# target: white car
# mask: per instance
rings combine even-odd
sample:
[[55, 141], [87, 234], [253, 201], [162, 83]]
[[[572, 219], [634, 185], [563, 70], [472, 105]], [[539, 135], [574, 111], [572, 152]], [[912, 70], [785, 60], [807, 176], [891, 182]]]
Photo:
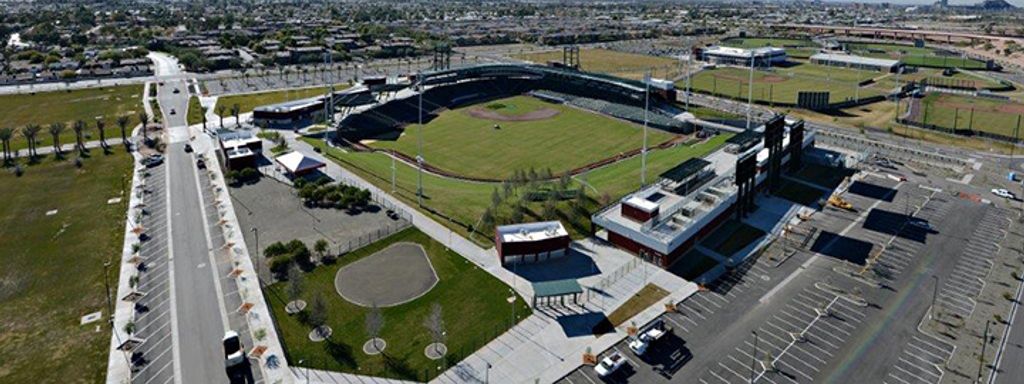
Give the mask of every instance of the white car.
[[601, 377], [606, 377], [612, 374], [626, 364], [626, 359], [618, 352], [614, 352], [602, 360], [601, 360], [599, 364], [595, 366], [596, 373]]
[[225, 362], [225, 366], [229, 377], [234, 382], [235, 378], [240, 375], [240, 370], [247, 362], [247, 358], [246, 353], [237, 332], [230, 330], [225, 332], [225, 334], [222, 340]]
[[992, 189], [991, 192], [995, 195], [1001, 197], [1010, 199], [1014, 199], [1015, 195], [1011, 192], [1006, 189], [999, 188], [1001, 189]]

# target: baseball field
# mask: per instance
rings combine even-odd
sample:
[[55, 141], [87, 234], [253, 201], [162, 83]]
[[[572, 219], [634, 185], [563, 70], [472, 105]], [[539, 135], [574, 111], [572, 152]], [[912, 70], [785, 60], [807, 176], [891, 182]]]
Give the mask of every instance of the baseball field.
[[872, 57], [902, 60], [906, 64], [912, 66], [943, 68], [954, 67], [964, 69], [987, 69], [984, 62], [956, 55], [946, 55], [933, 48], [894, 44], [870, 43], [853, 43], [848, 45], [851, 53]]
[[[563, 105], [550, 103], [528, 96], [516, 96], [481, 104], [444, 111], [436, 118], [422, 126], [423, 156], [428, 164], [450, 173], [467, 177], [498, 180], [509, 178], [517, 170], [550, 170], [555, 175], [642, 147], [643, 131], [639, 125]], [[366, 141], [372, 148], [397, 150], [413, 159], [417, 154], [420, 126], [413, 124], [406, 127], [400, 137], [393, 141]], [[648, 129], [648, 146], [654, 146], [672, 139], [674, 135], [655, 129]]]
[[[797, 63], [789, 67], [779, 67], [768, 70], [755, 70], [753, 78], [753, 100], [771, 104], [778, 103], [796, 104], [799, 91], [830, 91], [830, 103], [835, 103], [884, 94], [886, 90], [877, 84], [858, 86], [860, 82], [874, 78], [883, 78], [888, 75], [879, 72], [824, 66], [807, 63]], [[691, 86], [695, 91], [744, 100], [748, 97], [749, 69], [734, 67], [719, 67], [712, 69], [705, 69], [693, 76]], [[683, 83], [677, 83], [677, 87], [683, 87]]]
[[[653, 77], [670, 78], [681, 72], [678, 61], [667, 57], [660, 57], [622, 52], [604, 49], [580, 49], [580, 68], [585, 71], [603, 73], [631, 79], [642, 79], [646, 71], [651, 70]], [[555, 51], [536, 52], [513, 55], [516, 59], [531, 61], [540, 65], [550, 61], [562, 62], [563, 53], [560, 49]]]
[[977, 97], [971, 97], [940, 93], [930, 93], [920, 100], [918, 109], [911, 114], [913, 120], [948, 129], [967, 129], [1013, 137], [1021, 132], [1016, 132], [1021, 117], [1024, 113], [1024, 104], [1017, 102]]

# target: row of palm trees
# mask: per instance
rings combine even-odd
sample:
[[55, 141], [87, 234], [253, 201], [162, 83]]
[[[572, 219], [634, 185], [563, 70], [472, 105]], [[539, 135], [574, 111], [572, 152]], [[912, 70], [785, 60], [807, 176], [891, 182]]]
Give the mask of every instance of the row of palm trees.
[[[25, 139], [28, 145], [28, 154], [31, 159], [37, 157], [38, 139], [44, 128], [37, 124], [29, 124], [18, 130], [8, 127], [0, 128], [0, 142], [2, 142], [3, 160], [4, 164], [9, 164], [13, 159], [13, 151], [11, 147], [11, 142], [18, 133]], [[52, 138], [54, 153], [59, 157], [63, 155], [60, 143], [60, 136], [67, 131], [68, 125], [63, 122], [50, 123], [46, 130]], [[77, 120], [72, 123], [71, 128], [75, 135], [75, 149], [83, 154], [87, 151], [84, 138], [85, 132], [88, 128], [88, 124], [83, 120]], [[131, 118], [125, 114], [116, 118], [115, 122], [120, 129], [122, 144], [129, 145], [127, 128], [131, 122]], [[102, 148], [107, 149], [106, 136], [106, 124], [103, 119], [97, 119], [95, 125], [99, 135], [99, 141]], [[138, 121], [145, 127], [149, 122], [149, 117], [141, 111], [138, 115]], [[148, 139], [146, 129], [143, 129], [143, 137]]]

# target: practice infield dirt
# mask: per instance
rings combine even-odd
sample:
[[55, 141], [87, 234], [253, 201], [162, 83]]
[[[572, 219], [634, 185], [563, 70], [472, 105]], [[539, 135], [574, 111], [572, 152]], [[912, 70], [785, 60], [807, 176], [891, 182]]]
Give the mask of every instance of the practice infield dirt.
[[438, 283], [438, 277], [424, 249], [418, 243], [400, 242], [340, 269], [335, 278], [335, 286], [337, 291], [346, 301], [365, 307], [390, 307], [413, 301], [431, 290]]
[[542, 120], [552, 118], [560, 114], [560, 111], [549, 108], [544, 108], [531, 111], [526, 113], [515, 115], [505, 115], [492, 110], [481, 107], [468, 108], [465, 113], [472, 117], [482, 119], [500, 121], [531, 121]]

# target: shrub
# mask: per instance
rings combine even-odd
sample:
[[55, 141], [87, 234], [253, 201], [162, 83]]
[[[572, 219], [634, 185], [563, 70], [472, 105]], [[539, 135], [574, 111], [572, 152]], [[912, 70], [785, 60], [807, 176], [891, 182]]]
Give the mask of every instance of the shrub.
[[290, 253], [288, 248], [280, 242], [276, 242], [271, 244], [264, 249], [264, 256], [268, 258], [284, 255]]
[[279, 278], [284, 276], [291, 267], [293, 263], [292, 259], [289, 254], [288, 256], [281, 256], [271, 259], [269, 267], [272, 273]]

